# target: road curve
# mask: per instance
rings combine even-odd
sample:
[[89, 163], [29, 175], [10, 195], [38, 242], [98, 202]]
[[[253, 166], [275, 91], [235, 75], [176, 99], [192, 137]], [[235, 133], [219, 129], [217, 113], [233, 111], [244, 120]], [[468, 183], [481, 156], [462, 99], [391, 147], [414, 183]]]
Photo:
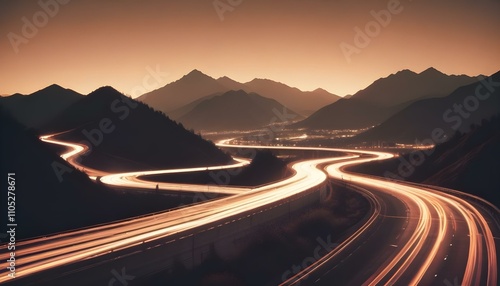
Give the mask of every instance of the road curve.
[[93, 169], [86, 166], [82, 165], [77, 161], [78, 157], [82, 155], [90, 149], [87, 146], [55, 139], [54, 134], [39, 137], [43, 141], [70, 149], [60, 156], [76, 168], [85, 172], [91, 179], [96, 180], [113, 187], [123, 187], [141, 189], [154, 189], [172, 191], [214, 193], [229, 195], [239, 194], [239, 193], [250, 190], [250, 188], [243, 188], [224, 186], [215, 186], [188, 184], [171, 183], [159, 182], [155, 182], [139, 179], [140, 176], [166, 174], [186, 173], [193, 172], [222, 170], [242, 167], [249, 164], [249, 160], [242, 158], [233, 158], [236, 163], [219, 166], [210, 166], [187, 168], [139, 171], [113, 174], [99, 170]]
[[[324, 169], [330, 177], [362, 193], [371, 199], [375, 207], [374, 212], [361, 228], [356, 231], [335, 249], [299, 273], [285, 277], [282, 285], [298, 285], [303, 282], [307, 284], [330, 285], [332, 281], [345, 285], [418, 284], [443, 284], [443, 281], [461, 281], [461, 285], [497, 285], [497, 253], [494, 236], [486, 214], [468, 200], [451, 191], [447, 192], [440, 188], [405, 183], [347, 172], [344, 167], [393, 157], [388, 153], [331, 148], [254, 146], [236, 146], [221, 142], [219, 147], [258, 148], [342, 152], [352, 155], [337, 158], [329, 158], [301, 161], [292, 165], [296, 175], [283, 181], [259, 188], [235, 191], [233, 196], [177, 210], [47, 237], [19, 242], [19, 277], [25, 276], [92, 257], [106, 254], [113, 250], [131, 247], [142, 242], [161, 238], [192, 229], [269, 204], [282, 200], [325, 182], [327, 175], [318, 166], [329, 165]], [[136, 173], [112, 174], [102, 182], [124, 184], [144, 184], [136, 181]], [[85, 150], [64, 141], [67, 147], [74, 148], [64, 157], [69, 161]], [[55, 143], [50, 137], [44, 137], [45, 141]], [[357, 275], [352, 275], [352, 269], [358, 269]], [[359, 155], [371, 155], [367, 158], [360, 158]], [[7, 281], [3, 275], [0, 282]], [[156, 182], [147, 182], [148, 186]]]
[[[98, 256], [105, 255], [115, 250], [133, 247], [146, 241], [162, 239], [175, 234], [202, 227], [207, 224], [212, 223], [281, 201], [323, 184], [327, 178], [326, 174], [318, 168], [318, 165], [336, 161], [356, 158], [355, 154], [341, 157], [300, 161], [293, 164], [294, 175], [284, 180], [268, 185], [256, 188], [225, 198], [171, 211], [167, 211], [152, 215], [75, 231], [19, 242], [16, 248], [18, 270], [16, 275], [17, 279], [37, 273]], [[0, 283], [10, 280], [6, 275], [1, 275]], [[7, 264], [2, 261], [1, 268], [6, 269]], [[0, 248], [5, 252], [6, 244]]]
[[491, 224], [487, 224], [486, 214], [466, 200], [456, 195], [461, 193], [457, 191], [442, 192], [441, 188], [391, 181], [381, 178], [346, 172], [345, 167], [363, 163], [372, 160], [360, 158], [347, 162], [335, 163], [325, 168], [329, 176], [372, 196], [380, 206], [377, 218], [369, 220], [361, 227], [362, 232], [351, 236], [333, 251], [300, 273], [284, 281], [281, 285], [298, 285], [302, 283], [318, 285], [329, 285], [333, 282], [340, 285], [444, 285], [458, 281], [461, 285], [498, 285], [497, 251], [491, 227], [496, 228], [496, 222], [490, 218]]

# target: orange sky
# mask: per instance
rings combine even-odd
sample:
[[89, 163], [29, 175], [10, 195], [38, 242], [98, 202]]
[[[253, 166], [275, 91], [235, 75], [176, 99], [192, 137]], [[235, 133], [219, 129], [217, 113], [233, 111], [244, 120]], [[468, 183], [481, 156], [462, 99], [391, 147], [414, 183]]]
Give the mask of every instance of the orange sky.
[[[341, 0], [184, 0], [180, 1], [138, 0], [63, 0], [15, 1], [0, 0], [0, 94], [29, 93], [55, 83], [85, 94], [103, 85], [110, 85], [127, 94], [133, 94], [132, 90], [148, 90], [162, 86], [179, 78], [195, 68], [215, 78], [225, 75], [244, 83], [256, 77], [273, 79], [304, 90], [311, 90], [321, 87], [340, 95], [353, 93], [379, 78], [402, 69], [409, 69], [419, 72], [431, 66], [449, 74], [492, 74], [500, 69], [500, 1], [486, 0], [417, 0], [363, 1]], [[354, 41], [356, 27], [364, 30], [367, 24], [372, 28], [369, 41], [347, 60], [340, 47], [341, 42], [356, 47]], [[371, 11], [387, 10], [388, 5], [393, 7], [390, 21], [383, 27], [375, 22]], [[221, 3], [241, 3], [222, 14], [222, 21], [213, 4], [217, 1]], [[168, 75], [149, 79], [146, 86], [142, 82], [156, 68]], [[35, 25], [36, 33], [24, 27], [23, 17]], [[51, 15], [44, 11], [39, 3], [50, 3]]]

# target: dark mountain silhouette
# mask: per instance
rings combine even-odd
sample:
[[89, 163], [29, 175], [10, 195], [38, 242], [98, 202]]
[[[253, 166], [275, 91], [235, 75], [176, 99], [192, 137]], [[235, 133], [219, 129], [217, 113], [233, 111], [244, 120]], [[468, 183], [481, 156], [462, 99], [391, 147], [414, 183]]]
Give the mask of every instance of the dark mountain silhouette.
[[177, 121], [183, 116], [193, 110], [196, 106], [202, 102], [212, 98], [216, 96], [220, 96], [226, 92], [218, 92], [201, 98], [190, 103], [182, 107], [172, 111], [168, 114], [169, 117]]
[[274, 99], [281, 103], [292, 110], [304, 116], [308, 116], [320, 108], [333, 103], [340, 99], [341, 97], [330, 93], [322, 89], [317, 89], [308, 93], [281, 83], [266, 79], [255, 79], [245, 84], [247, 92], [254, 92], [263, 96]]
[[[247, 93], [242, 90], [237, 91], [230, 91], [218, 96], [214, 96], [203, 101], [198, 104], [189, 112], [180, 118], [179, 121], [189, 128], [197, 130], [244, 130], [260, 128], [275, 123], [284, 123], [279, 116], [284, 113], [285, 107], [275, 100], [263, 97], [255, 93]], [[302, 118], [289, 109], [286, 113], [297, 119]]]
[[177, 111], [192, 102], [212, 94], [221, 94], [231, 90], [243, 90], [249, 93], [254, 92], [268, 98], [276, 100], [292, 110], [300, 114], [305, 116], [309, 115], [318, 109], [341, 98], [321, 89], [310, 92], [304, 92], [296, 88], [290, 87], [284, 84], [265, 79], [255, 79], [247, 83], [243, 84], [226, 77], [222, 77], [217, 80], [204, 74], [197, 70], [195, 70], [180, 79], [161, 88], [146, 94], [138, 98], [141, 101], [146, 103], [156, 109], [166, 113], [170, 116], [173, 111], [173, 118], [180, 116]]
[[227, 91], [228, 88], [213, 78], [208, 76], [197, 70], [194, 70], [180, 79], [154, 91], [144, 94], [137, 99], [152, 107], [169, 115], [170, 112], [203, 97], [214, 93]]
[[[497, 73], [481, 81], [461, 87], [445, 97], [419, 100], [399, 112], [380, 125], [361, 134], [352, 139], [357, 142], [384, 141], [407, 142], [413, 143], [416, 140], [422, 141], [426, 139], [432, 139], [433, 136], [442, 137], [432, 133], [436, 130], [442, 130], [442, 133], [449, 138], [453, 135], [455, 131], [466, 132], [472, 124], [478, 124], [483, 120], [500, 113], [500, 72]], [[482, 96], [489, 94], [486, 98]]]
[[304, 127], [314, 129], [356, 129], [370, 127], [379, 124], [407, 106], [416, 101], [425, 98], [436, 98], [446, 96], [459, 87], [475, 82], [476, 78], [465, 76], [446, 75], [432, 68], [430, 68], [419, 74], [413, 72], [408, 70], [404, 70], [376, 81], [365, 89], [358, 92], [347, 99], [343, 99], [322, 108], [303, 121], [296, 124], [295, 127]]
[[230, 90], [240, 90], [240, 89], [244, 90], [248, 87], [245, 84], [238, 82], [226, 76], [225, 76], [217, 79], [217, 81]]
[[350, 98], [352, 99], [341, 99], [334, 103], [326, 106], [322, 108], [304, 120], [293, 125], [294, 127], [316, 129], [351, 129], [366, 128], [384, 120], [387, 116], [388, 108], [376, 107], [372, 104], [368, 103], [364, 101]]
[[3, 105], [19, 122], [28, 127], [37, 128], [47, 123], [54, 118], [61, 112], [72, 104], [81, 99], [84, 96], [70, 89], [66, 89], [58, 85], [54, 84], [43, 89], [28, 95], [15, 94], [11, 96], [0, 98], [0, 105]]
[[101, 87], [74, 104], [44, 128], [44, 132], [51, 133], [69, 131], [58, 137], [73, 142], [87, 141], [85, 145], [91, 145], [92, 150], [83, 157], [82, 163], [94, 168], [114, 171], [212, 165], [225, 163], [232, 161], [230, 157], [218, 149], [213, 143], [206, 141], [201, 137], [186, 130], [179, 124], [171, 120], [159, 111], [155, 111], [148, 106], [127, 97], [110, 87]]
[[[113, 191], [94, 183], [84, 174], [74, 169], [37, 138], [38, 134], [18, 123], [4, 108], [0, 106], [1, 157], [0, 170], [6, 177], [8, 173], [15, 173], [16, 201], [16, 223], [20, 226], [16, 230], [16, 238], [21, 239], [74, 229], [162, 210], [178, 206], [180, 202], [171, 198], [158, 195], [151, 195], [125, 194]], [[7, 216], [2, 216], [0, 233], [5, 233], [6, 220]], [[7, 190], [2, 195], [2, 202], [7, 202]], [[191, 197], [186, 203], [193, 202]]]
[[477, 81], [477, 77], [471, 77], [464, 75], [447, 75], [431, 67], [428, 69], [418, 74], [409, 70], [404, 70], [384, 78], [378, 80], [365, 89], [358, 92], [351, 97], [354, 99], [359, 99], [369, 103], [381, 106], [392, 106], [425, 98], [433, 98], [446, 96], [459, 87], [473, 83]]
[[472, 131], [466, 134], [458, 135], [449, 141], [437, 146], [434, 152], [421, 168], [418, 169], [412, 179], [413, 180], [423, 181], [424, 183], [438, 185], [460, 190], [477, 195], [486, 199], [500, 207], [500, 200], [497, 193], [500, 188], [500, 179], [499, 175], [500, 165], [500, 117], [497, 117], [488, 122], [484, 121], [480, 127], [474, 126]]
[[[413, 156], [407, 154], [397, 158], [380, 162], [362, 165], [353, 168], [354, 171], [395, 178], [456, 189], [479, 196], [500, 207], [500, 201], [497, 194], [500, 187], [500, 178], [498, 174], [500, 167], [500, 117], [496, 116], [490, 120], [483, 120], [480, 126], [474, 125], [468, 133], [457, 133], [447, 142], [437, 145], [433, 150], [421, 151], [415, 151]], [[416, 162], [413, 166], [410, 162]]]

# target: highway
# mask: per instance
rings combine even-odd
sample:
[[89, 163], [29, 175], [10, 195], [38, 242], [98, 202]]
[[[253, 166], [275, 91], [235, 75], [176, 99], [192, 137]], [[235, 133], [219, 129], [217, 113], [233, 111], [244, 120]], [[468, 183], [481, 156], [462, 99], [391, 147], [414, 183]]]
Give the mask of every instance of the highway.
[[[373, 214], [334, 250], [299, 273], [283, 276], [282, 285], [332, 285], [332, 281], [340, 285], [442, 285], [457, 280], [462, 285], [497, 285], [497, 250], [493, 233], [499, 234], [495, 222], [484, 211], [455, 191], [439, 188], [393, 181], [382, 178], [351, 173], [345, 170], [350, 166], [376, 160], [384, 160], [394, 155], [381, 152], [339, 149], [335, 148], [254, 146], [231, 145], [228, 139], [217, 144], [226, 148], [257, 148], [343, 152], [347, 156], [298, 161], [293, 164], [294, 175], [285, 180], [257, 188], [244, 188], [213, 186], [211, 190], [232, 195], [221, 199], [157, 214], [66, 233], [24, 241], [18, 244], [18, 277], [27, 276], [98, 256], [105, 256], [117, 249], [132, 248], [146, 241], [164, 239], [175, 234], [184, 233], [215, 223], [249, 213], [256, 209], [280, 202], [324, 183], [329, 177], [363, 194], [373, 202]], [[140, 175], [203, 170], [210, 168], [228, 168], [228, 165], [184, 169], [134, 172], [120, 174], [102, 174], [97, 170], [89, 170], [89, 176], [102, 175], [101, 182], [116, 186], [153, 188], [160, 183], [138, 180]], [[67, 142], [63, 142], [44, 136], [42, 140], [71, 148], [62, 158], [70, 161], [86, 150], [84, 146]], [[166, 184], [160, 187], [168, 190], [182, 187], [184, 191], [205, 192], [206, 186]], [[249, 162], [241, 159], [235, 164], [241, 166]], [[5, 274], [1, 276], [0, 283], [8, 280]], [[5, 270], [6, 262], [0, 266]]]
[[77, 158], [89, 150], [88, 146], [53, 139], [54, 135], [40, 136], [41, 141], [65, 147], [70, 150], [60, 156], [76, 168], [84, 171], [93, 180], [99, 180], [103, 183], [115, 187], [124, 187], [140, 189], [156, 189], [156, 186], [160, 190], [172, 191], [214, 193], [229, 195], [239, 194], [239, 193], [250, 190], [250, 188], [241, 188], [222, 186], [215, 186], [188, 184], [182, 184], [158, 182], [153, 182], [139, 179], [140, 176], [166, 174], [184, 173], [206, 171], [211, 171], [229, 169], [242, 167], [249, 164], [249, 160], [242, 158], [232, 158], [237, 162], [221, 166], [212, 166], [174, 169], [156, 170], [151, 170], [113, 174], [106, 172], [90, 168], [82, 165], [77, 162]]
[[[332, 281], [339, 282], [341, 277], [345, 277], [341, 285], [392, 285], [396, 284], [407, 285], [428, 285], [437, 284], [442, 285], [445, 280], [454, 281], [457, 277], [462, 285], [497, 285], [498, 280], [497, 261], [497, 251], [494, 237], [484, 213], [467, 201], [433, 186], [418, 186], [400, 182], [390, 181], [386, 179], [346, 172], [345, 168], [353, 165], [391, 158], [391, 154], [379, 152], [338, 149], [332, 148], [292, 147], [266, 147], [272, 149], [281, 149], [327, 151], [372, 155], [372, 158], [358, 158], [348, 161], [334, 163], [324, 168], [331, 178], [342, 181], [349, 185], [361, 187], [381, 205], [385, 206], [383, 210], [378, 210], [378, 220], [369, 220], [360, 233], [367, 235], [375, 227], [382, 236], [372, 236], [370, 241], [362, 240], [362, 235], [353, 235], [328, 256], [312, 265], [305, 271], [287, 279], [282, 285], [297, 285], [306, 280], [321, 285], [331, 285]], [[348, 267], [342, 267], [334, 271], [341, 261], [347, 265], [347, 260], [355, 262]], [[387, 244], [387, 233], [395, 233], [394, 238]], [[219, 147], [231, 147], [227, 140], [219, 143]], [[238, 148], [262, 148], [262, 146], [238, 146]], [[312, 280], [309, 276], [315, 272], [321, 275]], [[352, 275], [352, 268], [365, 275]], [[350, 245], [356, 245], [356, 256], [353, 249], [346, 249]], [[370, 256], [374, 263], [365, 263]], [[386, 241], [382, 252], [381, 244]], [[321, 273], [329, 273], [325, 278]], [[373, 265], [381, 266], [374, 270]], [[330, 268], [326, 267], [327, 261]]]
[[[444, 285], [458, 281], [459, 285], [498, 285], [497, 252], [495, 241], [490, 225], [496, 225], [495, 221], [468, 201], [434, 187], [391, 181], [384, 179], [346, 172], [345, 167], [366, 162], [372, 159], [356, 159], [349, 162], [335, 163], [325, 168], [330, 177], [343, 181], [347, 185], [356, 186], [359, 190], [372, 196], [377, 201], [376, 218], [367, 221], [356, 235], [352, 235], [336, 249], [301, 273], [284, 281], [283, 285], [310, 285], [331, 285], [332, 281], [341, 285]], [[357, 269], [354, 276], [351, 269]]]
[[[225, 198], [171, 211], [91, 228], [20, 242], [17, 245], [18, 266], [17, 279], [29, 275], [98, 256], [108, 254], [114, 250], [137, 246], [145, 241], [158, 240], [181, 232], [203, 227], [205, 225], [239, 215], [270, 204], [275, 203], [301, 193], [305, 190], [316, 187], [324, 183], [327, 178], [326, 174], [316, 167], [319, 165], [340, 160], [352, 159], [358, 156], [349, 155], [341, 157], [302, 161], [295, 163], [292, 167], [295, 173], [292, 177], [276, 183], [253, 189]], [[6, 275], [1, 275], [0, 283], [10, 280]], [[124, 183], [134, 186], [136, 182], [129, 182], [125, 179]], [[2, 262], [1, 267], [6, 270], [7, 264]], [[6, 245], [2, 245], [2, 251], [6, 251]], [[117, 177], [129, 176], [121, 174]], [[67, 158], [72, 156], [63, 156]]]

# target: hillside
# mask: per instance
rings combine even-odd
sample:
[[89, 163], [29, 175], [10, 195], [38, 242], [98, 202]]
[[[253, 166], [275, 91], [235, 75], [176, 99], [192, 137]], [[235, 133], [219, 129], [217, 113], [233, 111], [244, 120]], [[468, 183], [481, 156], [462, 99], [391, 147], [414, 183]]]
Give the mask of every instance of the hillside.
[[255, 79], [245, 84], [246, 88], [245, 91], [250, 92], [254, 92], [263, 96], [274, 99], [281, 103], [292, 110], [304, 116], [308, 116], [326, 105], [333, 103], [342, 98], [321, 89], [317, 89], [313, 91], [305, 92], [281, 83], [266, 79]]
[[461, 86], [473, 83], [478, 79], [466, 76], [446, 75], [432, 68], [431, 68], [419, 74], [408, 70], [404, 70], [381, 79], [377, 80], [365, 89], [358, 92], [347, 99], [343, 99], [322, 108], [304, 120], [294, 125], [299, 128], [320, 129], [356, 129], [370, 127], [381, 123], [414, 102], [426, 98], [437, 98], [445, 96]]
[[459, 190], [485, 198], [500, 207], [500, 201], [497, 193], [500, 188], [500, 117], [498, 116], [488, 121], [483, 119], [481, 126], [474, 126], [469, 133], [457, 133], [447, 142], [437, 145], [434, 150], [426, 152], [416, 152], [413, 158], [421, 158], [423, 153], [424, 160], [412, 165], [408, 162], [416, 162], [407, 155], [390, 160], [358, 166], [352, 169], [355, 171], [393, 178], [405, 179], [410, 181], [446, 187]]
[[419, 74], [409, 70], [404, 70], [391, 75], [385, 78], [379, 79], [369, 86], [353, 95], [352, 98], [362, 100], [366, 102], [381, 106], [391, 106], [426, 98], [433, 98], [446, 96], [459, 87], [471, 84], [477, 81], [477, 77], [471, 77], [464, 75], [447, 75], [431, 67]]
[[[354, 137], [352, 141], [359, 142], [386, 141], [414, 143], [416, 140], [421, 141], [433, 138], [433, 133], [436, 130], [448, 138], [453, 135], [455, 131], [466, 132], [472, 124], [478, 124], [483, 120], [500, 113], [500, 90], [497, 83], [500, 82], [500, 72], [497, 73], [481, 81], [459, 88], [446, 97], [428, 99], [424, 99], [413, 103], [404, 109], [394, 115], [378, 126]], [[487, 86], [483, 85], [488, 82]]]
[[[27, 129], [15, 120], [7, 111], [0, 107], [0, 133], [1, 156], [0, 171], [7, 177], [7, 173], [15, 173], [16, 215], [16, 222], [19, 226], [16, 231], [16, 238], [21, 239], [74, 229], [158, 211], [178, 206], [179, 204], [192, 202], [192, 198], [183, 202], [169, 197], [154, 195], [125, 194], [113, 191], [94, 183], [84, 174], [74, 169], [37, 138], [38, 135]], [[4, 233], [6, 214], [1, 220], [0, 233]], [[7, 202], [7, 191], [2, 193], [2, 202]]]
[[137, 99], [152, 107], [167, 114], [172, 111], [181, 107], [191, 102], [213, 93], [227, 91], [227, 87], [221, 84], [211, 77], [208, 76], [197, 70], [193, 70], [188, 74], [184, 76], [180, 79], [154, 91], [144, 94]]
[[255, 79], [246, 83], [240, 83], [225, 76], [217, 79], [215, 79], [197, 70], [193, 71], [176, 81], [154, 91], [142, 95], [137, 99], [156, 109], [161, 111], [174, 118], [181, 116], [178, 112], [178, 110], [189, 104], [212, 94], [221, 94], [233, 90], [243, 90], [249, 93], [256, 93], [262, 96], [276, 100], [288, 108], [304, 116], [308, 116], [318, 109], [339, 99], [339, 97], [321, 89], [309, 92], [304, 92], [296, 88], [293, 88], [281, 83], [266, 79]]
[[94, 168], [111, 171], [117, 171], [210, 165], [225, 164], [233, 159], [218, 149], [213, 143], [206, 141], [198, 135], [191, 133], [175, 122], [171, 120], [160, 112], [156, 111], [144, 104], [126, 97], [111, 87], [102, 87], [71, 106], [43, 129], [45, 133], [66, 132], [58, 137], [62, 139], [75, 142], [86, 141], [85, 145], [91, 145], [92, 150], [83, 156], [82, 163]]
[[360, 100], [352, 99], [341, 99], [333, 104], [325, 106], [304, 120], [293, 125], [294, 127], [316, 129], [354, 129], [365, 128], [373, 125], [377, 122], [382, 121], [388, 117], [388, 108], [375, 107], [374, 105]]
[[[237, 91], [230, 91], [218, 96], [212, 96], [199, 103], [190, 111], [178, 119], [181, 122], [187, 127], [197, 130], [209, 130], [213, 131], [228, 130], [244, 130], [260, 128], [273, 123], [283, 123], [281, 118], [278, 115], [283, 113], [285, 107], [278, 102], [272, 99], [266, 98], [254, 93], [247, 93], [242, 90]], [[286, 113], [298, 119], [302, 118], [290, 110]]]
[[457, 136], [448, 142], [438, 146], [428, 162], [414, 175], [414, 180], [422, 181], [427, 184], [433, 184], [461, 190], [470, 193], [475, 194], [486, 199], [500, 207], [500, 200], [497, 193], [500, 188], [500, 118], [498, 116], [489, 122], [483, 121], [481, 127], [476, 127], [469, 133]]
[[180, 118], [185, 115], [191, 111], [198, 105], [202, 102], [212, 98], [216, 96], [219, 96], [225, 93], [223, 92], [218, 92], [201, 98], [185, 105], [168, 113], [168, 116], [174, 120], [179, 121], [179, 117]]
[[25, 126], [35, 128], [40, 127], [47, 123], [54, 118], [61, 112], [72, 104], [81, 99], [84, 96], [70, 89], [66, 89], [58, 85], [54, 84], [43, 89], [28, 95], [15, 94], [7, 97], [0, 97], [0, 105], [2, 105], [20, 122]]

